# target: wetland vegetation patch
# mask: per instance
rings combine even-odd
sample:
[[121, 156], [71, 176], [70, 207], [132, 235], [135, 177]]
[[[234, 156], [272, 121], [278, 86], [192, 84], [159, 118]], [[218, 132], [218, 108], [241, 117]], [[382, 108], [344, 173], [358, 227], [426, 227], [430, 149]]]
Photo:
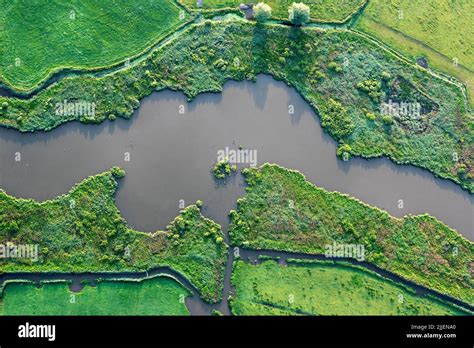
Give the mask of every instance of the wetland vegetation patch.
[[[78, 120], [84, 123], [97, 123], [118, 117], [130, 117], [140, 104], [140, 100], [156, 90], [170, 89], [183, 91], [190, 100], [203, 92], [220, 92], [226, 80], [255, 79], [258, 74], [265, 73], [285, 82], [296, 89], [318, 113], [324, 129], [341, 145], [349, 145], [351, 154], [368, 158], [386, 156], [398, 163], [415, 165], [429, 170], [440, 177], [452, 180], [472, 192], [474, 188], [473, 146], [474, 142], [473, 119], [465, 108], [465, 99], [459, 87], [407, 63], [358, 34], [343, 30], [323, 30], [312, 28], [307, 29], [230, 20], [219, 22], [205, 21], [186, 30], [166, 45], [154, 51], [148, 58], [131, 68], [98, 78], [82, 76], [64, 79], [30, 99], [0, 97], [0, 125], [26, 131], [50, 130], [63, 123]], [[381, 105], [393, 92], [392, 86], [402, 78], [423, 99], [417, 102], [438, 106], [436, 111], [417, 121], [413, 130], [401, 119], [390, 119], [380, 114]], [[95, 103], [95, 115], [58, 115], [54, 112], [56, 104], [64, 100]], [[365, 91], [357, 86], [369, 80], [381, 88], [373, 93]]]
[[459, 234], [430, 215], [408, 215], [400, 219], [391, 216], [386, 212], [338, 192], [329, 192], [308, 182], [302, 174], [274, 165], [267, 164], [257, 169], [245, 169], [244, 174], [248, 185], [245, 197], [239, 199], [237, 211], [230, 212], [231, 222], [229, 228], [231, 244], [248, 248], [288, 251], [312, 254], [324, 254], [329, 246], [334, 243], [346, 245], [363, 245], [365, 252], [365, 260], [406, 279], [469, 303], [474, 303], [472, 270], [471, 265], [474, 259], [474, 244], [464, 238]]
[[168, 266], [184, 276], [198, 289], [205, 300], [211, 302], [219, 300], [222, 295], [224, 271], [227, 255], [227, 247], [223, 240], [223, 233], [219, 224], [202, 216], [199, 208], [195, 205], [188, 206], [167, 226], [166, 231], [157, 231], [153, 233], [144, 233], [130, 229], [115, 205], [114, 197], [117, 187], [117, 179], [125, 174], [120, 168], [114, 169], [88, 178], [76, 186], [68, 193], [50, 201], [40, 202], [29, 199], [17, 199], [0, 190], [0, 239], [8, 242], [12, 245], [33, 244], [38, 245], [37, 261], [31, 258], [0, 258], [0, 273], [35, 272], [101, 272], [146, 271], [157, 266]]

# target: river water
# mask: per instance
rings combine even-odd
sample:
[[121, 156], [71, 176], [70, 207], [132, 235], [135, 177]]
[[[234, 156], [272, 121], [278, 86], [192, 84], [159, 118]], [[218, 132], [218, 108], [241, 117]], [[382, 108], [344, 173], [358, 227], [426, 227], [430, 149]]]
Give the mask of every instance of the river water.
[[[144, 231], [163, 229], [179, 212], [181, 204], [189, 205], [199, 199], [205, 202], [203, 213], [221, 224], [226, 232], [228, 223], [227, 212], [235, 208], [236, 199], [244, 195], [244, 184], [241, 175], [233, 176], [225, 185], [216, 183], [210, 172], [211, 165], [217, 160], [217, 152], [226, 148], [236, 149], [240, 146], [257, 152], [258, 164], [270, 162], [301, 171], [312, 182], [318, 186], [348, 194], [400, 217], [406, 214], [429, 213], [457, 230], [470, 240], [474, 240], [473, 231], [474, 197], [451, 182], [435, 178], [431, 173], [414, 167], [396, 165], [386, 159], [363, 160], [355, 158], [345, 163], [335, 157], [335, 142], [322, 131], [316, 115], [306, 102], [295, 91], [284, 84], [262, 74], [256, 82], [227, 82], [221, 94], [204, 94], [189, 104], [182, 93], [167, 91], [156, 93], [145, 99], [131, 120], [119, 120], [96, 125], [67, 124], [49, 133], [21, 134], [13, 130], [0, 129], [0, 187], [13, 196], [46, 200], [67, 192], [77, 182], [117, 165], [124, 168], [128, 174], [121, 180], [116, 199], [119, 208], [131, 227]], [[192, 314], [209, 314], [211, 308], [216, 308], [229, 315], [229, 311], [226, 299], [230, 292], [231, 257], [228, 261], [223, 302], [213, 306], [205, 304], [195, 295], [186, 301]], [[98, 275], [69, 276], [48, 274], [27, 276], [21, 274], [0, 277], [3, 279], [75, 279], [71, 288], [75, 291], [79, 280], [94, 280]], [[122, 274], [123, 277], [141, 278], [142, 274]], [[171, 273], [163, 269], [157, 269], [151, 273]], [[290, 104], [294, 109], [294, 114], [289, 113]], [[245, 257], [250, 257], [252, 252], [247, 250]], [[180, 281], [190, 287], [181, 276]], [[403, 209], [398, 207], [403, 199]]]
[[[227, 147], [235, 149], [240, 145], [247, 149], [256, 150], [258, 163], [270, 162], [301, 171], [312, 183], [330, 190], [336, 190], [354, 196], [367, 203], [389, 211], [393, 215], [428, 213], [461, 232], [468, 239], [473, 240], [473, 196], [449, 181], [438, 179], [428, 172], [414, 167], [396, 165], [386, 159], [352, 159], [346, 163], [335, 157], [335, 142], [322, 131], [316, 115], [296, 91], [270, 77], [261, 75], [256, 82], [226, 82], [223, 93], [202, 95], [190, 103], [179, 92], [163, 91], [146, 98], [131, 120], [119, 120], [98, 125], [66, 124], [48, 133], [21, 134], [13, 130], [0, 129], [0, 188], [15, 196], [40, 200], [50, 199], [67, 192], [75, 183], [116, 165], [123, 167], [128, 174], [121, 181], [117, 196], [118, 207], [131, 226], [141, 231], [153, 231], [164, 228], [180, 211], [180, 203], [188, 205], [201, 198], [205, 203], [203, 213], [223, 225], [227, 224], [227, 212], [235, 206], [235, 200], [244, 194], [243, 180], [239, 174], [223, 185], [216, 185], [209, 169], [217, 159], [217, 151]], [[294, 106], [294, 114], [289, 114], [289, 104]], [[403, 209], [398, 207], [403, 199]]]

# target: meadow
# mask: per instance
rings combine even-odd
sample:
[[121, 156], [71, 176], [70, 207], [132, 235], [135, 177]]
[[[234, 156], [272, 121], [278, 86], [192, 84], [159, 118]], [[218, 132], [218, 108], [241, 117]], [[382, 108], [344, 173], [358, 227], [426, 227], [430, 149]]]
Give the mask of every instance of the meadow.
[[474, 303], [474, 283], [470, 266], [474, 259], [474, 243], [464, 238], [460, 234], [429, 215], [408, 215], [400, 219], [391, 216], [386, 212], [343, 194], [336, 192], [329, 192], [308, 182], [301, 173], [283, 168], [276, 165], [266, 164], [259, 168], [245, 170], [244, 175], [248, 185], [245, 196], [238, 200], [237, 210], [230, 213], [231, 222], [229, 228], [231, 244], [247, 248], [289, 251], [310, 254], [326, 254], [326, 246], [335, 244], [350, 244], [363, 246], [365, 251], [364, 260], [413, 282], [472, 304]]
[[37, 244], [39, 248], [39, 257], [36, 262], [30, 258], [3, 258], [0, 262], [0, 273], [31, 272], [97, 272], [146, 271], [154, 267], [167, 266], [181, 274], [191, 282], [199, 291], [203, 299], [209, 302], [216, 302], [222, 297], [224, 270], [227, 258], [227, 247], [223, 240], [223, 233], [220, 226], [213, 221], [202, 216], [199, 208], [195, 205], [188, 206], [167, 226], [166, 231], [157, 231], [152, 234], [136, 231], [129, 228], [116, 206], [114, 196], [118, 185], [117, 180], [125, 174], [120, 168], [114, 168], [109, 171], [88, 178], [77, 185], [67, 194], [60, 196], [53, 200], [40, 202], [28, 199], [17, 199], [0, 190], [0, 240], [8, 241], [14, 245], [23, 244]]
[[0, 315], [22, 316], [27, 315], [57, 315], [61, 316], [76, 315], [96, 316], [101, 315], [111, 316], [118, 315], [190, 315], [183, 300], [191, 294], [187, 289], [171, 278], [164, 276], [158, 276], [153, 278], [139, 281], [128, 281], [122, 280], [98, 282], [96, 286], [85, 285], [81, 291], [76, 293], [71, 291], [67, 282], [43, 282], [40, 287], [28, 282], [10, 283], [4, 288], [0, 304]]
[[467, 85], [471, 106], [474, 102], [474, 40], [474, 28], [472, 24], [474, 20], [474, 2], [468, 0], [454, 1], [419, 0], [370, 0], [355, 28], [372, 35], [413, 60], [421, 57], [425, 57], [430, 67], [447, 73], [454, 76]]
[[[140, 1], [126, 0], [103, 0], [99, 2], [91, 0], [72, 0], [67, 2], [56, 0], [41, 1], [11, 0], [0, 0], [0, 53], [0, 81], [19, 90], [30, 90], [52, 73], [64, 69], [91, 70], [118, 64], [141, 53], [187, 20], [187, 14], [172, 0], [144, 0]], [[180, 20], [180, 12], [186, 15]]]
[[359, 266], [355, 266], [342, 262], [318, 261], [306, 261], [290, 262], [286, 265], [278, 265], [276, 261], [270, 260], [254, 265], [241, 261], [235, 262], [232, 283], [235, 288], [235, 294], [231, 302], [232, 313], [236, 315], [393, 315], [469, 315], [469, 312], [431, 296], [419, 296], [413, 289], [392, 281]]
[[[301, 1], [310, 7], [311, 21], [326, 22], [343, 22], [348, 18], [363, 5], [365, 4], [366, 0], [306, 0]], [[203, 10], [218, 10], [230, 8], [238, 8], [242, 1], [234, 0], [203, 0], [202, 7], [197, 7], [197, 0], [180, 0], [180, 2], [188, 8], [192, 10], [202, 9]], [[288, 8], [295, 1], [291, 0], [268, 0], [264, 2], [272, 8], [272, 14], [274, 18], [288, 20]]]

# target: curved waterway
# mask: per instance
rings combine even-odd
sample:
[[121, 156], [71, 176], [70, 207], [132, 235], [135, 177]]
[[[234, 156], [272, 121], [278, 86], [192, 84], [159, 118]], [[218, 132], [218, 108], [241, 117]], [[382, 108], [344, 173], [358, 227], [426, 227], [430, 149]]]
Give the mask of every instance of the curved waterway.
[[[227, 82], [222, 93], [201, 95], [189, 104], [182, 93], [167, 91], [156, 93], [145, 99], [131, 120], [119, 120], [98, 125], [66, 124], [48, 133], [22, 134], [14, 130], [0, 129], [0, 187], [13, 196], [46, 200], [67, 192], [74, 184], [116, 165], [123, 167], [128, 174], [120, 182], [117, 198], [118, 207], [131, 226], [141, 231], [153, 231], [164, 228], [179, 212], [181, 203], [188, 205], [199, 199], [205, 201], [204, 214], [226, 226], [228, 211], [234, 208], [236, 199], [244, 194], [244, 182], [239, 174], [223, 185], [217, 185], [210, 172], [210, 168], [217, 159], [217, 152], [226, 148], [237, 149], [240, 145], [247, 149], [256, 150], [258, 163], [270, 162], [301, 171], [310, 181], [318, 186], [348, 194], [400, 217], [406, 214], [429, 213], [473, 241], [474, 197], [451, 182], [435, 178], [431, 173], [415, 167], [397, 165], [386, 159], [352, 159], [348, 162], [339, 161], [335, 155], [336, 143], [322, 131], [318, 118], [310, 107], [296, 91], [283, 83], [263, 75], [255, 82]], [[289, 114], [289, 104], [294, 106], [294, 114]], [[402, 199], [404, 208], [399, 208]]]
[[[69, 282], [70, 291], [80, 292], [86, 284], [90, 286], [96, 286], [97, 282], [101, 280], [117, 281], [122, 280], [145, 280], [157, 276], [167, 276], [172, 278], [188, 289], [192, 294], [185, 299], [185, 304], [191, 315], [210, 315], [215, 308], [225, 315], [232, 315], [228, 300], [229, 295], [235, 296], [235, 291], [231, 283], [231, 276], [234, 257], [232, 249], [227, 262], [222, 302], [214, 304], [209, 304], [202, 300], [197, 289], [182, 275], [167, 267], [158, 267], [146, 272], [92, 273], [54, 273], [50, 272], [42, 273], [17, 273], [0, 275], [0, 287], [6, 282], [23, 281], [27, 280], [36, 283], [37, 286], [41, 286], [42, 282], [53, 281], [62, 281]], [[418, 296], [432, 295], [450, 303], [455, 304], [470, 311], [474, 311], [474, 307], [464, 302], [409, 281], [367, 262], [359, 262], [353, 259], [338, 258], [342, 260], [363, 267], [397, 283], [401, 283], [413, 289]], [[264, 250], [239, 249], [239, 256], [242, 261], [257, 264], [262, 262], [261, 256], [266, 256], [278, 260], [279, 264], [286, 265], [289, 259], [308, 260], [331, 260], [322, 255], [311, 255], [298, 253]]]
[[[68, 282], [71, 292], [80, 292], [86, 286], [96, 286], [98, 282], [103, 280], [114, 281], [141, 280], [145, 281], [154, 277], [169, 277], [179, 283], [190, 291], [191, 295], [186, 297], [185, 304], [191, 315], [210, 315], [213, 308], [214, 307], [201, 299], [199, 292], [187, 279], [177, 272], [167, 267], [158, 267], [146, 272], [93, 273], [56, 273], [52, 272], [36, 273], [25, 273], [27, 272], [12, 273], [0, 275], [0, 289], [8, 283], [27, 281], [33, 282], [39, 287], [48, 282], [55, 281]], [[224, 311], [226, 314], [230, 314], [230, 310]]]

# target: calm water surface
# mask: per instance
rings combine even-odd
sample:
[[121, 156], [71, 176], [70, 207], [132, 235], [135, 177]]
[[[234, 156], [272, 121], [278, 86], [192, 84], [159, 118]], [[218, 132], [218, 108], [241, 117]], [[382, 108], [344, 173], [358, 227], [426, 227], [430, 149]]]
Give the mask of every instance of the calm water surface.
[[[217, 185], [209, 171], [220, 149], [242, 147], [257, 150], [259, 164], [270, 162], [301, 171], [312, 183], [330, 190], [336, 190], [358, 198], [366, 203], [382, 208], [399, 217], [408, 214], [430, 213], [473, 241], [474, 209], [474, 197], [449, 181], [437, 179], [429, 172], [413, 167], [396, 165], [386, 159], [339, 161], [335, 155], [335, 142], [323, 132], [315, 114], [306, 102], [292, 89], [268, 76], [260, 76], [257, 82], [227, 82], [222, 94], [204, 94], [189, 104], [182, 93], [167, 91], [156, 93], [146, 99], [131, 120], [119, 120], [96, 125], [67, 124], [49, 133], [21, 134], [12, 130], [0, 129], [0, 187], [13, 196], [46, 200], [67, 192], [73, 185], [88, 176], [99, 173], [115, 165], [123, 167], [128, 174], [121, 181], [117, 196], [118, 207], [131, 226], [141, 231], [153, 231], [164, 228], [179, 212], [181, 199], [187, 206], [199, 199], [205, 201], [204, 214], [223, 225], [227, 225], [227, 212], [235, 207], [235, 200], [244, 194], [243, 180], [239, 174], [224, 185]], [[288, 107], [293, 104], [296, 112], [289, 116]], [[21, 153], [21, 162], [15, 162], [16, 152]], [[130, 162], [125, 161], [125, 153], [130, 153]], [[399, 200], [403, 200], [403, 209], [398, 208]], [[186, 114], [178, 113], [182, 104]]]

